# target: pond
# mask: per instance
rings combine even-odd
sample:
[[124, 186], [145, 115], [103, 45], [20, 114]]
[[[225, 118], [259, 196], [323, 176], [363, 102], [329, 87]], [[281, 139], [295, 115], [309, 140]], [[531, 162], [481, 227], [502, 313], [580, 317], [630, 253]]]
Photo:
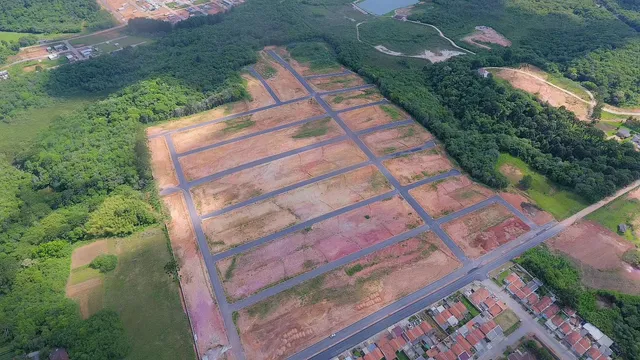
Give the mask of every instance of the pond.
[[364, 10], [372, 14], [380, 16], [388, 13], [396, 9], [401, 8], [418, 3], [420, 0], [366, 0], [357, 4], [357, 5]]

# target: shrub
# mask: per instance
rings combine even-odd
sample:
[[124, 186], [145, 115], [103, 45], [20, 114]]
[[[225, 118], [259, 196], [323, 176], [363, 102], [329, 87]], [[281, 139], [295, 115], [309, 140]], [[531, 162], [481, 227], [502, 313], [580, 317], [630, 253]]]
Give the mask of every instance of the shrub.
[[519, 182], [519, 186], [522, 190], [526, 190], [530, 189], [532, 185], [533, 179], [531, 175], [525, 175]]
[[102, 273], [106, 273], [115, 269], [117, 265], [117, 255], [101, 255], [97, 257], [90, 263], [89, 267], [98, 270]]
[[100, 205], [96, 211], [91, 214], [86, 226], [88, 234], [93, 237], [116, 236], [124, 236], [133, 233], [138, 227], [153, 224], [159, 219], [151, 207], [151, 206], [142, 200], [122, 195], [116, 195], [108, 198]]

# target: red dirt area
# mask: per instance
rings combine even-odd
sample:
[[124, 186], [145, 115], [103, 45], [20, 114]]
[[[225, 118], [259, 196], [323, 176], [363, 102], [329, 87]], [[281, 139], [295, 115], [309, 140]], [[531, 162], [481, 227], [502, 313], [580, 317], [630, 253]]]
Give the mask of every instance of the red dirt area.
[[227, 140], [269, 129], [277, 126], [284, 125], [316, 116], [324, 113], [323, 109], [314, 99], [309, 99], [262, 111], [250, 115], [175, 133], [172, 136], [177, 152], [181, 153], [199, 148]]
[[311, 69], [310, 64], [306, 63], [301, 63], [292, 58], [288, 51], [285, 48], [279, 47], [273, 48], [279, 55], [293, 67], [296, 72], [304, 76], [320, 75], [325, 74], [333, 73], [337, 73], [341, 72], [345, 70], [342, 66], [336, 63], [335, 66], [325, 67], [318, 69]]
[[196, 340], [196, 347], [200, 358], [209, 350], [228, 346], [228, 341], [222, 317], [211, 289], [209, 279], [204, 262], [197, 244], [194, 230], [190, 221], [183, 194], [178, 192], [163, 198], [170, 213], [171, 220], [167, 225], [172, 249], [179, 266], [180, 281], [186, 308]]
[[167, 188], [178, 186], [179, 184], [168, 147], [164, 137], [157, 137], [149, 140], [149, 148], [151, 155], [151, 161], [153, 176], [157, 184], [160, 192], [161, 191]]
[[278, 189], [340, 169], [366, 161], [367, 157], [351, 140], [341, 142], [306, 151], [238, 172], [234, 173], [196, 187], [191, 190], [193, 199], [200, 214], [206, 214]]
[[179, 129], [188, 126], [214, 120], [227, 116], [275, 104], [275, 102], [259, 80], [248, 74], [242, 75], [246, 82], [246, 88], [253, 100], [249, 101], [242, 101], [226, 104], [207, 111], [184, 117], [179, 118], [162, 124], [150, 127], [146, 130], [149, 136], [163, 134], [169, 131]]
[[307, 80], [317, 91], [329, 91], [350, 88], [366, 84], [362, 78], [357, 75], [353, 74], [348, 75], [317, 78]]
[[436, 219], [449, 214], [463, 209], [480, 202], [492, 196], [493, 192], [487, 188], [474, 182], [465, 176], [456, 176], [435, 182], [423, 185], [411, 190], [410, 193], [431, 216]]
[[345, 112], [339, 115], [352, 131], [358, 131], [394, 122], [408, 119], [410, 117], [406, 113], [395, 106], [390, 104], [386, 104], [367, 107]]
[[81, 247], [73, 251], [71, 261], [71, 269], [75, 269], [84, 266], [89, 265], [92, 260], [98, 256], [103, 254], [107, 254], [109, 250], [108, 247], [108, 242], [105, 240], [99, 240], [89, 244]]
[[309, 95], [302, 84], [296, 79], [294, 75], [287, 70], [270, 56], [266, 52], [262, 51], [258, 62], [255, 66], [255, 70], [259, 72], [281, 101], [286, 101], [302, 97]]
[[8, 57], [6, 63], [11, 63], [22, 60], [30, 59], [47, 56], [49, 54], [46, 49], [49, 45], [43, 45], [39, 46], [34, 46], [20, 49], [18, 53], [14, 55]]
[[491, 47], [490, 47], [481, 43], [496, 44], [505, 47], [509, 47], [513, 44], [505, 37], [492, 28], [485, 26], [476, 26], [474, 33], [463, 38], [463, 41], [476, 46], [486, 49], [491, 50]]
[[437, 147], [398, 157], [384, 161], [384, 165], [403, 186], [446, 172], [454, 168], [444, 152], [440, 147]]
[[373, 88], [368, 88], [370, 89], [358, 90], [330, 95], [326, 95], [322, 97], [334, 110], [341, 110], [360, 105], [363, 105], [383, 100], [384, 99], [377, 89]]
[[239, 333], [248, 359], [283, 359], [323, 339], [343, 328], [375, 312], [397, 300], [443, 277], [458, 268], [460, 264], [438, 237], [429, 232], [388, 247], [326, 274], [315, 278], [240, 311], [237, 324]]
[[190, 180], [198, 179], [222, 171], [268, 157], [334, 138], [345, 134], [336, 122], [329, 118], [326, 118], [309, 123], [257, 136], [244, 140], [224, 145], [185, 156], [179, 159], [186, 177]]
[[368, 166], [318, 182], [301, 187], [265, 200], [207, 219], [203, 220], [203, 229], [207, 235], [211, 251], [216, 253], [282, 230], [289, 227], [344, 207], [387, 192], [392, 188], [384, 177], [375, 166]]
[[223, 284], [230, 299], [238, 300], [285, 280], [314, 269], [321, 265], [337, 260], [421, 225], [423, 221], [415, 213], [414, 209], [399, 195], [349, 212], [318, 223], [309, 228], [279, 239], [232, 258], [228, 258], [218, 263], [218, 270], [223, 276]]
[[421, 146], [427, 141], [434, 137], [420, 125], [415, 123], [413, 124], [379, 131], [364, 135], [362, 139], [367, 146], [375, 155], [380, 156], [387, 155]]
[[514, 215], [506, 208], [499, 204], [493, 204], [447, 223], [442, 226], [443, 230], [447, 232], [453, 240], [469, 258], [477, 258], [500, 246], [510, 242], [531, 229], [521, 220]]
[[549, 222], [554, 220], [554, 218], [551, 214], [546, 212], [542, 210], [538, 207], [530, 200], [526, 197], [521, 194], [517, 193], [505, 192], [501, 192], [500, 196], [530, 219], [537, 225], [543, 225]]

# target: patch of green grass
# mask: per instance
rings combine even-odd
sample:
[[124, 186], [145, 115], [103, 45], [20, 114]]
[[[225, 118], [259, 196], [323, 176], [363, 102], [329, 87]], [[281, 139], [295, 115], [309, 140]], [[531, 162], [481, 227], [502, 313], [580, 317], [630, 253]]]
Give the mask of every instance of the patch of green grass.
[[205, 4], [211, 1], [212, 0], [195, 0], [193, 3], [193, 5], [198, 5]]
[[345, 269], [345, 273], [349, 276], [352, 276], [358, 272], [363, 270], [364, 268], [361, 264], [358, 264], [354, 265]]
[[328, 131], [331, 118], [328, 117], [323, 119], [307, 123], [301, 126], [297, 132], [291, 137], [294, 139], [298, 139], [314, 137], [325, 135]]
[[227, 133], [233, 133], [241, 131], [243, 129], [251, 127], [255, 125], [255, 121], [251, 120], [251, 116], [247, 116], [249, 117], [244, 117], [231, 120], [225, 122], [226, 127], [223, 131]]
[[239, 313], [236, 311], [235, 310], [232, 314], [232, 319], [235, 327], [237, 328], [237, 322], [239, 318]]
[[231, 263], [225, 272], [224, 278], [226, 279], [224, 280], [229, 280], [233, 275], [233, 271], [235, 270], [237, 261], [237, 256], [234, 256], [232, 259]]
[[396, 352], [397, 359], [400, 360], [410, 360], [409, 358], [404, 351], [400, 350], [401, 351]]
[[[318, 42], [310, 42], [306, 43], [298, 43], [290, 45], [287, 48], [293, 59], [309, 67], [312, 72], [320, 74], [340, 71], [341, 67], [337, 62], [334, 54], [325, 43]], [[319, 17], [327, 16], [328, 14], [326, 9], [314, 9], [313, 15]]]
[[504, 282], [506, 278], [512, 271], [509, 269], [503, 271], [497, 276], [496, 280], [500, 286], [504, 285]]
[[613, 232], [618, 233], [618, 224], [626, 224], [628, 228], [626, 232], [622, 236], [629, 241], [637, 245], [640, 245], [640, 239], [634, 233], [633, 224], [640, 215], [640, 201], [636, 199], [631, 199], [626, 195], [615, 200], [587, 216], [587, 219], [594, 221], [609, 229]]
[[518, 171], [520, 176], [507, 172], [506, 175], [512, 186], [517, 186], [521, 176], [531, 175], [532, 179], [532, 185], [526, 192], [529, 197], [533, 199], [540, 208], [552, 214], [558, 220], [564, 219], [586, 207], [588, 202], [572, 192], [563, 189], [549, 181], [546, 177], [538, 173], [532, 169], [523, 161], [508, 154], [500, 154], [496, 167], [500, 172], [505, 165]]
[[435, 51], [444, 50], [455, 50], [448, 41], [441, 37], [436, 30], [430, 27], [412, 23], [399, 21], [388, 18], [380, 18], [367, 22], [359, 26], [361, 40], [372, 46], [381, 45], [392, 51], [400, 52], [406, 55], [418, 55], [424, 53], [425, 50]]
[[396, 121], [403, 120], [405, 117], [404, 113], [399, 109], [396, 107], [392, 105], [381, 105], [380, 107], [386, 114], [390, 116], [393, 121]]
[[507, 309], [494, 318], [495, 322], [502, 328], [506, 336], [516, 330], [520, 325], [520, 320], [514, 312], [510, 309]]
[[480, 312], [466, 297], [462, 296], [460, 298], [461, 301], [469, 311], [471, 315], [472, 318], [480, 314]]
[[110, 32], [105, 32], [97, 34], [91, 35], [69, 40], [69, 43], [74, 46], [85, 45], [91, 45], [114, 39], [120, 37], [126, 35], [118, 31], [108, 31]]
[[336, 95], [332, 100], [332, 103], [336, 104], [340, 104], [341, 103], [345, 100], [344, 96], [340, 95]]
[[256, 70], [262, 77], [266, 79], [270, 79], [276, 76], [278, 72], [275, 68], [265, 63], [262, 64], [257, 64], [259, 65], [255, 67]]
[[189, 5], [187, 4], [180, 4], [176, 2], [171, 2], [164, 4], [168, 7], [175, 10], [176, 9], [181, 9], [189, 7]]
[[69, 281], [70, 285], [74, 285], [89, 280], [102, 277], [102, 275], [99, 270], [91, 268], [87, 265], [72, 270], [70, 275], [70, 279]]

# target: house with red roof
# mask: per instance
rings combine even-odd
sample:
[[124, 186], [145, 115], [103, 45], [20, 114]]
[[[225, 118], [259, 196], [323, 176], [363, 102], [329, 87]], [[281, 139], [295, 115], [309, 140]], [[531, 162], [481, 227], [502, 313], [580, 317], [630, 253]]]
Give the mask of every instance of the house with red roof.
[[376, 342], [376, 346], [381, 350], [386, 360], [392, 360], [397, 357], [396, 356], [395, 351], [390, 343], [389, 339], [384, 338]]
[[537, 314], [541, 313], [548, 307], [553, 303], [553, 301], [550, 297], [546, 296], [542, 297], [539, 302], [534, 305], [532, 310]]
[[539, 296], [535, 293], [531, 293], [525, 300], [525, 302], [529, 304], [531, 306], [535, 305], [539, 300]]
[[594, 346], [592, 346], [592, 347], [588, 349], [586, 353], [587, 359], [592, 360], [596, 360], [605, 359], [606, 357]]
[[481, 305], [490, 295], [489, 291], [483, 287], [480, 287], [480, 288], [473, 292], [470, 296], [470, 300], [475, 306], [480, 307], [481, 307]]
[[516, 273], [512, 272], [504, 279], [504, 282], [508, 284], [512, 284], [514, 282], [518, 280], [521, 280], [519, 276]]
[[590, 346], [591, 348], [591, 342], [588, 338], [584, 337], [581, 337], [579, 341], [575, 344], [571, 348], [576, 355], [580, 356], [584, 355], [587, 351]]
[[380, 360], [387, 357], [385, 357], [385, 356], [380, 349], [376, 347], [374, 350], [366, 354], [365, 355], [363, 358], [365, 360]]
[[547, 319], [549, 319], [551, 318], [559, 312], [560, 310], [559, 306], [555, 304], [553, 304], [549, 306], [542, 312], [543, 317]]
[[505, 310], [507, 309], [507, 307], [505, 303], [501, 301], [498, 301], [488, 310], [490, 314], [494, 317], [498, 316], [501, 313]]

